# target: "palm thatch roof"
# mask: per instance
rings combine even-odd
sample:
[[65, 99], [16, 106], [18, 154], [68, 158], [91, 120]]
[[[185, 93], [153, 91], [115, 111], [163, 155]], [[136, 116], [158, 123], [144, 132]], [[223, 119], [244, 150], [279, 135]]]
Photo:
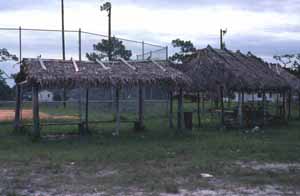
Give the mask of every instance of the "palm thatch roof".
[[289, 84], [292, 90], [296, 92], [300, 93], [300, 79], [294, 75], [292, 74], [282, 67], [281, 66], [280, 64], [269, 64], [270, 68], [275, 72], [283, 77]]
[[197, 52], [190, 56], [188, 60], [182, 64], [173, 65], [174, 67], [180, 70], [190, 77], [193, 81], [193, 86], [194, 90], [203, 91], [216, 91], [221, 86], [230, 91], [245, 91], [250, 92], [263, 90], [276, 91], [289, 88], [288, 83], [279, 75], [270, 69], [268, 65], [262, 61], [258, 60], [252, 56], [246, 55], [239, 52], [233, 52], [226, 49], [225, 50], [215, 49], [209, 46], [208, 47], [197, 51]]
[[36, 83], [44, 88], [58, 88], [97, 87], [110, 87], [112, 86], [121, 88], [122, 87], [134, 86], [139, 84], [146, 85], [158, 85], [170, 88], [175, 88], [184, 87], [191, 84], [191, 80], [181, 72], [169, 66], [169, 63], [165, 61], [156, 62], [152, 61], [131, 61], [127, 62], [122, 60], [109, 62], [103, 62], [69, 61], [65, 61], [54, 59], [24, 59], [21, 66], [21, 70], [18, 76], [18, 82], [26, 81], [29, 85]]

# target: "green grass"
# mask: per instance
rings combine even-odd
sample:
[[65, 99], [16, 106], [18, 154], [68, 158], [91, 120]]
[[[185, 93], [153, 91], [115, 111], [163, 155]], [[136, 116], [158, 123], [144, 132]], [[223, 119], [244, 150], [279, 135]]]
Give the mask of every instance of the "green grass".
[[[188, 189], [205, 188], [213, 188], [207, 180], [199, 177], [200, 172], [209, 173], [231, 183], [240, 183], [254, 186], [278, 183], [288, 186], [296, 186], [300, 176], [298, 169], [291, 174], [280, 174], [242, 169], [236, 166], [236, 161], [280, 162], [285, 163], [300, 162], [300, 121], [291, 121], [288, 125], [265, 128], [256, 133], [246, 133], [246, 129], [238, 130], [222, 130], [204, 127], [200, 129], [196, 128], [192, 131], [185, 130], [179, 134], [175, 129], [169, 129], [167, 117], [160, 119], [154, 113], [146, 115], [146, 131], [139, 133], [134, 132], [132, 123], [122, 124], [119, 138], [111, 135], [115, 127], [113, 123], [90, 125], [92, 135], [84, 137], [74, 136], [61, 139], [48, 139], [47, 135], [55, 133], [65, 134], [78, 132], [78, 126], [55, 126], [42, 128], [43, 139], [38, 142], [32, 142], [26, 134], [13, 134], [11, 125], [0, 125], [0, 167], [13, 169], [14, 176], [8, 185], [0, 180], [0, 186], [13, 190], [19, 187], [24, 188], [28, 182], [35, 185], [32, 181], [33, 176], [41, 175], [46, 176], [42, 184], [37, 184], [46, 189], [56, 188], [60, 189], [61, 183], [71, 187], [65, 189], [87, 193], [96, 188], [107, 191], [113, 195], [119, 191], [113, 188], [117, 185], [128, 191], [125, 187], [137, 187], [150, 192], [177, 192], [180, 187], [184, 187]], [[112, 176], [96, 177], [95, 173], [106, 169], [119, 171]], [[112, 114], [95, 113], [93, 119], [103, 115], [108, 118], [113, 118]], [[123, 114], [123, 118], [135, 119], [135, 115], [131, 113]], [[73, 111], [66, 110], [64, 115], [72, 114]], [[192, 109], [192, 105], [187, 104], [187, 111]], [[45, 112], [53, 112], [42, 108]], [[71, 176], [77, 176], [75, 181]], [[70, 167], [71, 163], [76, 165]]]

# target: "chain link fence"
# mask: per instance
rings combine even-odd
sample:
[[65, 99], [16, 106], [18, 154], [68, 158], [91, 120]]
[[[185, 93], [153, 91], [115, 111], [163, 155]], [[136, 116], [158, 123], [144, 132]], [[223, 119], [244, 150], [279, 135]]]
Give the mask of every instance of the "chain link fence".
[[[77, 125], [88, 116], [90, 122], [92, 127], [99, 123], [109, 122], [113, 123], [114, 119], [114, 89], [89, 89], [89, 96], [88, 111], [85, 110], [86, 98], [86, 93], [84, 89], [74, 89], [66, 91], [66, 98], [64, 102], [64, 89], [40, 89], [39, 92], [41, 125], [51, 125], [62, 124]], [[0, 28], [0, 48], [5, 48], [12, 54], [16, 54], [20, 60], [23, 58], [36, 58], [39, 56], [46, 59], [62, 59], [62, 34], [61, 30], [42, 29], [33, 29], [21, 28]], [[80, 29], [76, 31], [70, 30], [65, 30], [65, 50], [66, 59], [87, 60], [87, 54], [95, 52], [94, 45], [109, 38], [104, 35], [83, 31]], [[14, 79], [10, 76], [19, 72], [19, 62], [9, 61], [4, 62], [0, 62], [0, 70], [5, 71], [5, 79], [3, 83], [8, 86], [11, 93], [10, 97], [0, 96], [0, 124], [7, 123], [12, 124], [15, 118], [15, 112], [16, 104], [15, 99], [16, 89]], [[167, 60], [168, 48], [163, 46], [147, 43], [143, 41], [139, 41], [115, 37], [125, 46], [126, 50], [130, 50], [132, 54], [130, 60], [145, 60], [151, 58], [158, 60]], [[160, 120], [167, 117], [168, 107], [167, 95], [163, 91], [158, 88], [150, 87], [145, 87], [145, 121], [152, 119], [156, 119]], [[134, 122], [137, 118], [137, 89], [132, 88], [130, 89], [123, 89], [120, 103], [122, 115], [120, 119], [124, 122]], [[28, 126], [32, 126], [32, 90], [24, 86], [22, 89], [21, 119], [22, 125]], [[54, 129], [58, 129], [58, 126], [54, 127]]]
[[[8, 49], [12, 54], [19, 54], [20, 60], [22, 57], [31, 58], [35, 58], [40, 55], [44, 58], [62, 58], [62, 45], [61, 30], [41, 29], [35, 29], [23, 28], [0, 28], [0, 47]], [[84, 31], [80, 30], [65, 30], [65, 41], [66, 59], [72, 58], [78, 60], [81, 55], [83, 60], [87, 60], [86, 55], [88, 53], [94, 52], [94, 47], [92, 46], [104, 40], [108, 40], [108, 36]], [[158, 60], [167, 60], [168, 48], [164, 46], [148, 43], [143, 41], [139, 41], [115, 37], [124, 45], [126, 49], [132, 52], [131, 60], [142, 60], [143, 55], [146, 59], [152, 56]]]

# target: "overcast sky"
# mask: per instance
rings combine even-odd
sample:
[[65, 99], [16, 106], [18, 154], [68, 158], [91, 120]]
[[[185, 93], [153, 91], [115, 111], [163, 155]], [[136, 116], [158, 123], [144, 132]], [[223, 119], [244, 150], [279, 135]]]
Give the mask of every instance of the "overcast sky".
[[[113, 11], [112, 20], [112, 27], [114, 35], [137, 40], [143, 40], [163, 45], [169, 45], [172, 39], [179, 38], [192, 41], [198, 48], [205, 47], [209, 44], [215, 47], [219, 47], [219, 28], [228, 28], [228, 33], [225, 37], [226, 44], [228, 49], [236, 50], [240, 49], [244, 52], [250, 51], [269, 60], [274, 55], [299, 52], [300, 42], [300, 0], [261, 0], [257, 1], [251, 0], [190, 0], [186, 1], [180, 0], [150, 0], [146, 1], [134, 0], [112, 0]], [[16, 27], [21, 26], [27, 28], [52, 28], [57, 29], [61, 28], [60, 0], [11, 0], [0, 2], [0, 27]], [[81, 28], [84, 30], [103, 34], [107, 34], [107, 14], [103, 12], [101, 14], [99, 6], [105, 1], [93, 0], [65, 0], [65, 24], [67, 29], [76, 29]], [[59, 39], [55, 41], [46, 36], [36, 36], [25, 34], [24, 36], [28, 41], [27, 45], [33, 49], [35, 44], [45, 43], [43, 49], [39, 44], [41, 54], [51, 53], [51, 47], [59, 51], [60, 43]], [[0, 41], [0, 47], [15, 47], [17, 43], [10, 40], [8, 35], [1, 34]], [[69, 44], [70, 51], [75, 48], [75, 44]], [[14, 40], [18, 35], [14, 35]]]

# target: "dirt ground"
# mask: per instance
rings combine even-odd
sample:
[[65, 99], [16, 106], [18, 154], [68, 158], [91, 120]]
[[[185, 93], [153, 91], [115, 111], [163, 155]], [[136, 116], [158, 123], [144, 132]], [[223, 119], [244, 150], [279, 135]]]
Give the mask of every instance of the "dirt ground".
[[[176, 181], [176, 185], [164, 185], [164, 189], [155, 188], [158, 184], [168, 179], [165, 175], [158, 179], [154, 179], [153, 184], [153, 188], [149, 189], [144, 187], [143, 182], [139, 180], [139, 186], [135, 183], [124, 183], [127, 179], [136, 178], [140, 171], [138, 169], [134, 172], [130, 170], [121, 167], [109, 165], [96, 165], [85, 167], [79, 163], [71, 162], [61, 165], [40, 162], [27, 165], [22, 163], [8, 164], [2, 164], [0, 170], [0, 193], [9, 195], [26, 196], [46, 196], [50, 195], [65, 196], [86, 196], [127, 195], [140, 196], [147, 195], [170, 196], [209, 196], [226, 195], [231, 196], [248, 195], [265, 196], [269, 195], [274, 196], [285, 196], [300, 195], [300, 185], [289, 183], [285, 184], [277, 183], [276, 178], [287, 177], [300, 174], [300, 164], [274, 163], [240, 162], [233, 163], [239, 172], [235, 174], [221, 176], [212, 174], [210, 177], [202, 177], [198, 175], [193, 174], [184, 176], [175, 175], [174, 181]], [[267, 175], [271, 172], [275, 176], [273, 180], [265, 182], [263, 180], [263, 175]], [[187, 184], [192, 180], [194, 184], [196, 180], [199, 185], [195, 188], [190, 188]]]
[[[41, 119], [64, 119], [68, 120], [77, 119], [77, 117], [76, 116], [58, 115], [51, 115], [43, 112], [39, 112], [40, 118]], [[8, 110], [0, 110], [0, 121], [10, 121], [14, 120], [15, 116], [15, 112], [14, 110], [10, 110], [6, 109]], [[31, 120], [33, 117], [32, 110], [22, 110], [22, 119], [27, 120]]]

